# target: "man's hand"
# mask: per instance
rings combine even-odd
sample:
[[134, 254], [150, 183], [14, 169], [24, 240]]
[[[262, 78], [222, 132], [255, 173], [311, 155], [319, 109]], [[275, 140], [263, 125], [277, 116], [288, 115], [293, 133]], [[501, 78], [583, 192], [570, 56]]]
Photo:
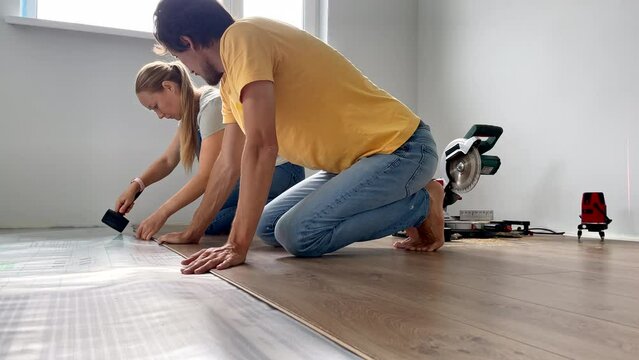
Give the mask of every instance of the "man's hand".
[[234, 266], [239, 265], [244, 263], [247, 255], [248, 250], [241, 249], [237, 246], [228, 243], [220, 247], [204, 249], [201, 250], [181, 262], [184, 267], [180, 270], [184, 274], [200, 274], [205, 273], [212, 269], [222, 270]]
[[166, 243], [175, 244], [196, 244], [200, 242], [200, 238], [204, 235], [198, 232], [194, 232], [189, 229], [182, 232], [174, 232], [163, 235], [156, 241], [160, 244]]

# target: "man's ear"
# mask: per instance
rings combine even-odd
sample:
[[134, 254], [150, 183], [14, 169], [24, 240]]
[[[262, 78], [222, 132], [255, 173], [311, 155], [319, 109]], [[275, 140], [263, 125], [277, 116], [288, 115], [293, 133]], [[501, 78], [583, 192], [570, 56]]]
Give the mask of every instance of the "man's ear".
[[191, 49], [195, 49], [195, 45], [193, 41], [189, 36], [183, 36], [180, 36], [180, 41], [186, 46]]

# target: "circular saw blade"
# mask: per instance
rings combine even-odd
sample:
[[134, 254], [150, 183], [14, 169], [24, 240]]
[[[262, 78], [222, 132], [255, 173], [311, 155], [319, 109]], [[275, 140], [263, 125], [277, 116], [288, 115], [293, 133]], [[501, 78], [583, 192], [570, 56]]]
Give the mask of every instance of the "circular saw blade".
[[447, 163], [446, 168], [452, 190], [457, 193], [466, 193], [473, 189], [477, 183], [481, 174], [481, 157], [476, 147], [474, 147], [467, 153], [450, 159]]

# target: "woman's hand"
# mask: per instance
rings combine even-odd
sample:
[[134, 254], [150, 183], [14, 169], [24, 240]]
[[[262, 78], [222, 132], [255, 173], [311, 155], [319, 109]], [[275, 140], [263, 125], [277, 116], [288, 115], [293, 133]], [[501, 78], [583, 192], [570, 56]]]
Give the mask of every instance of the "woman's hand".
[[141, 222], [136, 231], [136, 238], [143, 240], [153, 240], [153, 236], [159, 231], [169, 218], [163, 212], [158, 209], [151, 215]]
[[135, 199], [137, 194], [139, 190], [139, 185], [133, 181], [127, 188], [117, 199], [114, 207], [115, 211], [122, 214], [126, 214], [133, 208]]

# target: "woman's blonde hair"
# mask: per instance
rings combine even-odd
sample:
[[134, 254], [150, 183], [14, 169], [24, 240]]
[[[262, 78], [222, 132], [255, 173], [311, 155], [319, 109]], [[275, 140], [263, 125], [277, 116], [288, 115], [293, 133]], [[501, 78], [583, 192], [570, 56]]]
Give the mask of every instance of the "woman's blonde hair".
[[169, 62], [156, 61], [143, 66], [137, 74], [135, 85], [135, 90], [136, 94], [145, 91], [153, 93], [160, 92], [164, 90], [162, 83], [165, 81], [170, 81], [176, 83], [180, 89], [180, 100], [181, 108], [179, 132], [180, 144], [180, 159], [186, 171], [190, 173], [194, 161], [197, 143], [197, 117], [199, 104], [195, 97], [195, 88], [186, 68], [181, 62]]

